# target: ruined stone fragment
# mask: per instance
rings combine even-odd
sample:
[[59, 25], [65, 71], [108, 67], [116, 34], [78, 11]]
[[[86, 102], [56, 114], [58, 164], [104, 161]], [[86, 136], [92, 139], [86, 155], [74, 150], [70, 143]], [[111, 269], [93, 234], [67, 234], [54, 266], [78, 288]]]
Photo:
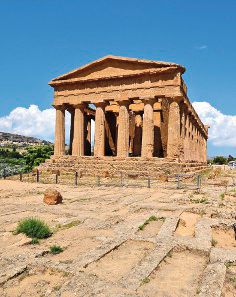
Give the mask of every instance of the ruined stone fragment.
[[62, 203], [62, 197], [60, 193], [57, 190], [50, 188], [46, 190], [44, 194], [44, 198], [43, 201], [44, 203], [49, 205], [53, 205], [57, 204]]

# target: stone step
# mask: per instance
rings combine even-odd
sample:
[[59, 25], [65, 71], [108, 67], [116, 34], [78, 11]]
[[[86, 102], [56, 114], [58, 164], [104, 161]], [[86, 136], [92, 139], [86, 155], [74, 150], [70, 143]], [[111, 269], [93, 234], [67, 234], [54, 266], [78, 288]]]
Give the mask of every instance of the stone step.
[[122, 159], [111, 157], [106, 157], [101, 159], [93, 157], [83, 157], [63, 156], [57, 158], [53, 157], [37, 168], [41, 171], [47, 171], [52, 173], [57, 171], [64, 172], [72, 175], [75, 171], [79, 172], [79, 171], [86, 175], [91, 176], [120, 176], [121, 172], [125, 175], [131, 175], [135, 176], [146, 177], [150, 176], [157, 177], [161, 175], [169, 175], [179, 173], [187, 173], [200, 171], [206, 169], [206, 165], [201, 163], [192, 162], [184, 163], [179, 163], [175, 160], [171, 160], [163, 158], [153, 158], [149, 160], [145, 159], [132, 157], [128, 158]]

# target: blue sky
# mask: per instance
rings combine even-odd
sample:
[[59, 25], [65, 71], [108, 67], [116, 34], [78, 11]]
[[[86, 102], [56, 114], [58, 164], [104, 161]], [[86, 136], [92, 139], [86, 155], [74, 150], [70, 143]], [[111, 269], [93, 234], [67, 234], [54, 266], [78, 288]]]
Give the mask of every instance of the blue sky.
[[[236, 82], [235, 84], [236, 54], [236, 0], [220, 0], [196, 1], [182, 0], [118, 1], [38, 0], [2, 0], [0, 4], [0, 34], [1, 38], [0, 55], [0, 117], [7, 117], [11, 111], [18, 107], [28, 108], [31, 103], [37, 105], [41, 111], [50, 108], [53, 94], [52, 89], [47, 85], [48, 81], [57, 76], [103, 56], [109, 54], [175, 62], [182, 64], [187, 68], [184, 78], [188, 86], [188, 93], [191, 101], [203, 101], [208, 103], [228, 119], [228, 115], [233, 116], [233, 129], [236, 120], [235, 115]], [[234, 154], [236, 146], [236, 141], [232, 144], [223, 143], [219, 145], [209, 140], [209, 154]]]

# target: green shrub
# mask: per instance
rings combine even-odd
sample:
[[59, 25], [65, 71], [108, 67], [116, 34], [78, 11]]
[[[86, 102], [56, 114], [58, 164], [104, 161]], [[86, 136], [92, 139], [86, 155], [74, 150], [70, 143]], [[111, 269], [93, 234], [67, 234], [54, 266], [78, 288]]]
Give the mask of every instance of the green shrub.
[[50, 158], [53, 153], [53, 147], [50, 145], [43, 145], [39, 146], [36, 146], [28, 147], [26, 152], [24, 156], [25, 163], [27, 167], [29, 170], [39, 165], [39, 164], [44, 162], [45, 160]]
[[22, 233], [31, 238], [35, 238], [39, 239], [46, 238], [52, 235], [52, 233], [50, 229], [47, 224], [46, 224], [42, 221], [40, 219], [34, 218], [26, 218], [19, 222], [16, 230], [16, 234]]
[[63, 248], [57, 245], [54, 245], [50, 247], [50, 253], [54, 254], [58, 254], [62, 252], [63, 252]]
[[220, 156], [216, 156], [215, 158], [214, 156], [213, 163], [213, 164], [217, 164], [222, 165], [227, 164], [228, 160], [226, 157]]

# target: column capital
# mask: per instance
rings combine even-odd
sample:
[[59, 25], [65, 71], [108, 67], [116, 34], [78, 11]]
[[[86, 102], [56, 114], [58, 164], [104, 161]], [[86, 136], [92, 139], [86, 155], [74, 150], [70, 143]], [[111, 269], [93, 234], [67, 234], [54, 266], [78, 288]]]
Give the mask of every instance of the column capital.
[[77, 108], [82, 109], [86, 108], [86, 104], [84, 103], [79, 103], [77, 104], [72, 104], [72, 106], [76, 109]]
[[129, 99], [125, 99], [123, 100], [118, 101], [116, 102], [120, 105], [118, 106], [126, 106], [130, 105], [130, 100]]
[[142, 100], [145, 105], [147, 104], [154, 105], [154, 102], [155, 104], [158, 100], [156, 98], [150, 97], [146, 97], [148, 98], [143, 98]]
[[92, 103], [97, 107], [95, 108], [99, 107], [104, 108], [109, 104], [107, 102], [101, 101], [99, 102]]
[[64, 111], [65, 109], [65, 105], [63, 104], [61, 105], [51, 105], [57, 110], [59, 110]]

